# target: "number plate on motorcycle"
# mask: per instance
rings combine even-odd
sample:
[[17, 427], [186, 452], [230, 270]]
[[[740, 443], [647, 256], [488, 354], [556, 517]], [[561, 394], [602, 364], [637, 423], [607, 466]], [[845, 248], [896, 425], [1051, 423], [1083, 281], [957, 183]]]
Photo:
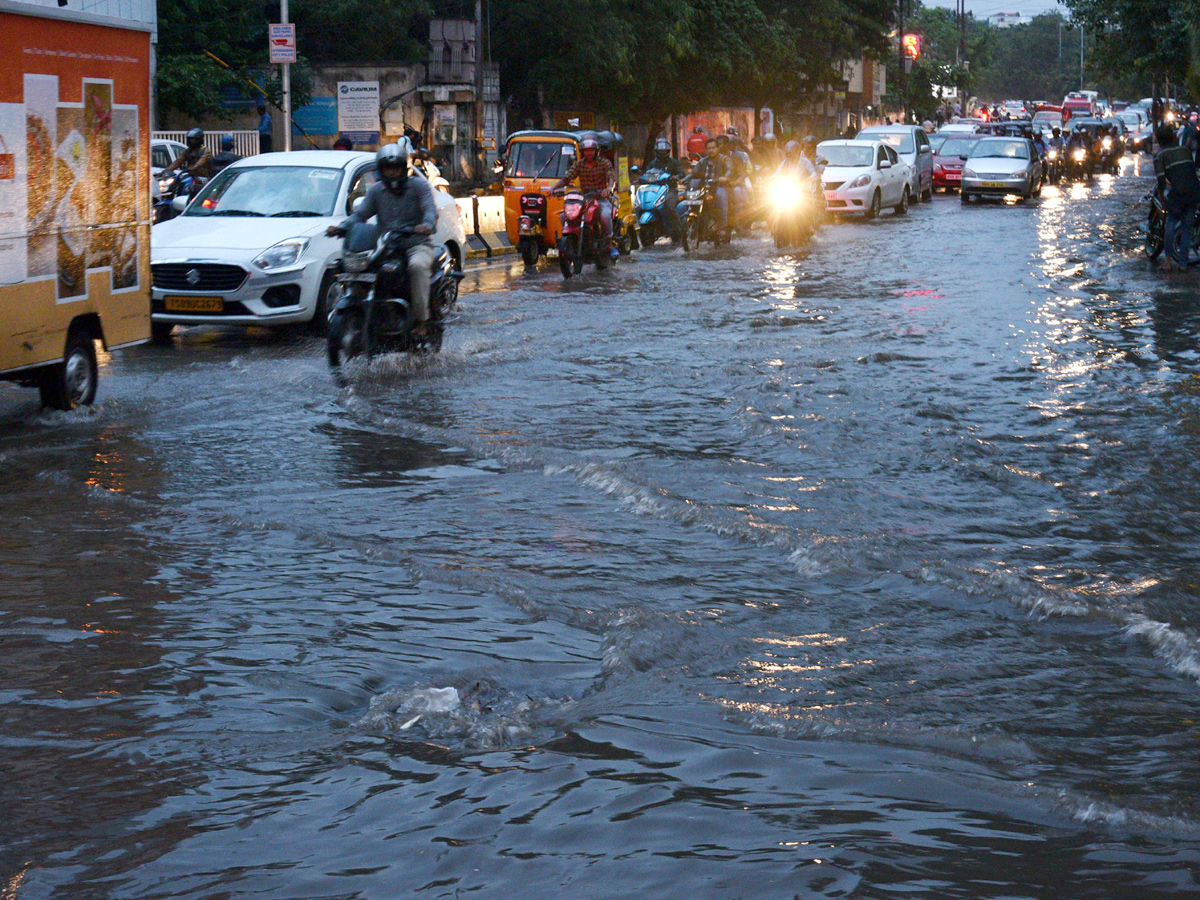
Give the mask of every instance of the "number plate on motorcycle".
[[169, 312], [222, 312], [224, 308], [224, 300], [220, 297], [167, 296], [164, 301], [165, 310]]

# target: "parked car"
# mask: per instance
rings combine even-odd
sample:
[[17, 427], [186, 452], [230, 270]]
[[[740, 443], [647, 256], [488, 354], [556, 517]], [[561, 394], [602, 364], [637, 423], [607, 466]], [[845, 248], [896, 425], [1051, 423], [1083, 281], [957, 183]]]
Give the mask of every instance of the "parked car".
[[1015, 195], [1024, 199], [1041, 194], [1043, 176], [1040, 160], [1033, 142], [1029, 139], [1016, 137], [982, 137], [972, 148], [963, 168], [960, 187], [962, 203], [967, 203], [973, 197], [993, 196], [1000, 197]]
[[982, 138], [976, 134], [948, 136], [934, 155], [934, 187], [948, 191], [959, 189], [963, 166], [973, 147]]
[[906, 213], [912, 197], [910, 168], [892, 147], [877, 140], [859, 138], [852, 140], [829, 140], [817, 146], [818, 157], [827, 161], [821, 177], [827, 208], [832, 214], [863, 213], [866, 219], [874, 218], [884, 208], [893, 208], [898, 216]]
[[921, 126], [897, 125], [895, 126], [870, 126], [859, 132], [858, 137], [862, 139], [879, 140], [891, 146], [910, 169], [910, 192], [913, 199], [931, 200], [933, 189], [933, 153], [927, 136]]
[[[343, 220], [378, 177], [373, 153], [341, 151], [301, 151], [254, 156], [234, 163], [215, 176], [178, 217], [152, 227], [152, 324], [155, 336], [162, 340], [174, 325], [218, 324], [280, 326], [311, 322], [318, 332], [327, 323], [327, 298], [342, 256], [342, 240], [324, 235], [327, 227]], [[447, 193], [433, 191], [439, 218], [433, 244], [449, 252], [455, 269], [461, 269], [467, 240], [457, 203]], [[410, 177], [425, 178], [418, 171]]]

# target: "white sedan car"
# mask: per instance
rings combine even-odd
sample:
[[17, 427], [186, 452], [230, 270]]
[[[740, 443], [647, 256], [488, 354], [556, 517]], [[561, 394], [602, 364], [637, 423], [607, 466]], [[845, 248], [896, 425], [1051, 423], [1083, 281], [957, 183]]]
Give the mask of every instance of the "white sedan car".
[[[151, 245], [152, 294], [152, 327], [156, 338], [163, 339], [175, 325], [215, 324], [279, 326], [311, 322], [319, 332], [327, 320], [327, 295], [341, 263], [342, 239], [325, 236], [327, 227], [341, 222], [350, 212], [356, 199], [378, 180], [373, 154], [347, 151], [304, 151], [258, 155], [238, 161], [224, 169], [202, 190], [180, 216], [153, 226]], [[433, 191], [439, 219], [433, 238], [435, 247], [446, 249], [452, 268], [461, 269], [467, 246], [461, 214], [455, 200], [443, 191]]]
[[898, 216], [905, 214], [912, 198], [910, 190], [911, 170], [893, 148], [877, 140], [828, 140], [817, 146], [817, 158], [825, 160], [826, 166], [821, 176], [828, 211], [835, 214], [863, 213], [866, 218], [874, 218], [882, 208], [892, 208]]

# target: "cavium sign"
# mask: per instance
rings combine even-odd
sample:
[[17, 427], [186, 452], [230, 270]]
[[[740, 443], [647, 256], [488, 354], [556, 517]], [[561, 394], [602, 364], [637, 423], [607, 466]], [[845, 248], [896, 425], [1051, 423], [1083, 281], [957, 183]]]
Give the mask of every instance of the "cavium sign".
[[379, 81], [370, 82], [339, 82], [337, 90], [337, 125], [339, 134], [350, 137], [355, 143], [366, 144], [377, 144], [379, 140], [380, 126], [379, 122], [380, 104]]

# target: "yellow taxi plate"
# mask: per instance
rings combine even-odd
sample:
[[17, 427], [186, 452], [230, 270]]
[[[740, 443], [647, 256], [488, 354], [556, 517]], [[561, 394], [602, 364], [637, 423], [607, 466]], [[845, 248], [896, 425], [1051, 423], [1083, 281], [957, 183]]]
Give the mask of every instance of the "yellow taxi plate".
[[169, 312], [222, 312], [224, 308], [224, 300], [220, 297], [167, 296], [164, 302], [165, 310]]
[[985, 188], [1003, 188], [1007, 185], [1003, 182], [983, 182], [982, 185]]

